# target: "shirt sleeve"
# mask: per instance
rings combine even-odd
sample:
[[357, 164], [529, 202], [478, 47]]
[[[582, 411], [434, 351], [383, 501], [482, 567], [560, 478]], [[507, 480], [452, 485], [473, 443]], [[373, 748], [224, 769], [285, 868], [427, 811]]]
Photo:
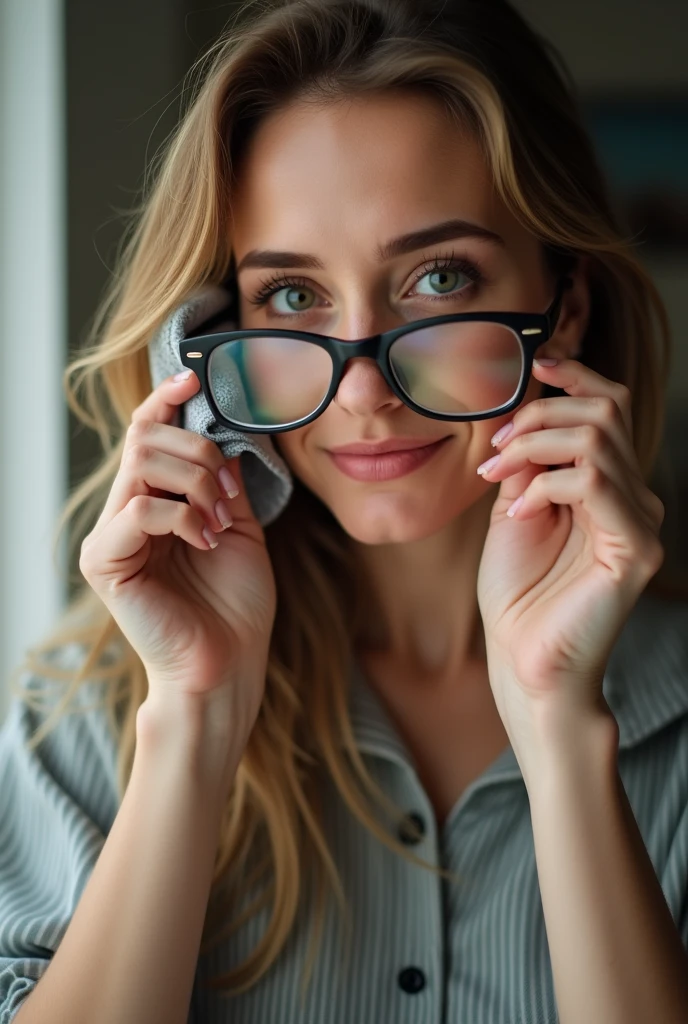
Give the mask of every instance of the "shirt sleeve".
[[660, 830], [659, 837], [666, 852], [666, 858], [660, 878], [665, 897], [685, 947], [688, 952], [688, 716], [684, 716], [678, 725], [675, 751], [665, 773], [661, 778], [662, 793], [657, 795], [657, 802], [666, 809], [666, 821], [674, 820], [671, 829], [666, 835]]
[[[684, 796], [684, 804], [678, 832], [674, 846], [672, 861], [679, 879], [679, 886], [681, 893], [678, 901], [680, 909], [677, 918], [677, 924], [685, 948], [688, 953], [688, 792]], [[688, 790], [688, 728], [686, 734], [686, 789]]]
[[[66, 930], [117, 813], [116, 766], [116, 744], [105, 708], [94, 710], [94, 703], [105, 698], [102, 684], [85, 683], [57, 725], [33, 752], [25, 744], [48, 714], [48, 709], [37, 710], [25, 697], [12, 696], [5, 721], [0, 728], [0, 1024], [9, 1024], [48, 966]], [[43, 689], [40, 677], [28, 677], [30, 690]]]

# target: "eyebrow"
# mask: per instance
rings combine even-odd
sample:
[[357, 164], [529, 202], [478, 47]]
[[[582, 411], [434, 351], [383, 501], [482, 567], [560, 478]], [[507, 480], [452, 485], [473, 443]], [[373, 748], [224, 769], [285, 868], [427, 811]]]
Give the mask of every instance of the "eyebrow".
[[[405, 234], [377, 247], [375, 254], [376, 261], [381, 263], [424, 247], [441, 242], [464, 237], [478, 238], [505, 247], [504, 239], [496, 233], [480, 225], [460, 219], [452, 219], [417, 231]], [[250, 250], [242, 259], [236, 269], [236, 275], [246, 269], [299, 268], [323, 270], [325, 266], [319, 258], [309, 254], [275, 250]]]

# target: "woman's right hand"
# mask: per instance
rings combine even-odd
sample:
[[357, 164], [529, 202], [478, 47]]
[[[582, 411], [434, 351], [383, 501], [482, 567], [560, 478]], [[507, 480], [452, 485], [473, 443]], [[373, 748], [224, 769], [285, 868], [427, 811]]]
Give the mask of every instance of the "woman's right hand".
[[[146, 668], [149, 687], [148, 704], [157, 706], [194, 703], [213, 704], [214, 727], [224, 730], [225, 724], [216, 718], [227, 716], [226, 726], [233, 739], [245, 742], [255, 721], [263, 694], [269, 645], [276, 609], [276, 586], [262, 528], [253, 514], [243, 484], [238, 457], [226, 461], [215, 442], [170, 423], [178, 407], [197, 392], [201, 384], [194, 373], [183, 383], [167, 378], [135, 409], [126, 437], [121, 462], [102, 514], [82, 544], [79, 569], [107, 607]], [[240, 492], [230, 501], [217, 473], [227, 467]], [[217, 500], [229, 506], [232, 525], [224, 530], [218, 515]], [[204, 528], [219, 545], [211, 550], [203, 534]], [[187, 495], [187, 504], [169, 495]]]

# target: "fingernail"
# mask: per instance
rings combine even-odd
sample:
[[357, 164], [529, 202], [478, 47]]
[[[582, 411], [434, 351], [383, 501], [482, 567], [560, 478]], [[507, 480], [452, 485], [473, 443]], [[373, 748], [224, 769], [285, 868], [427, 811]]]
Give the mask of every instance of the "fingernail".
[[522, 505], [524, 501], [524, 496], [522, 495], [515, 500], [509, 508], [506, 513], [508, 517], [513, 517], [518, 510]]
[[483, 475], [487, 474], [499, 461], [501, 458], [501, 454], [497, 454], [499, 455], [494, 456], [482, 464], [477, 468], [477, 473]]
[[219, 542], [217, 540], [214, 534], [209, 530], [207, 526], [203, 526], [202, 533], [206, 541], [212, 549], [213, 548], [217, 547]]
[[221, 484], [230, 499], [235, 497], [239, 494], [239, 489], [234, 479], [226, 467], [222, 467], [218, 472], [218, 477]]
[[538, 358], [533, 360], [534, 365], [547, 367], [556, 365], [559, 361], [558, 359], [549, 357], [547, 358]]
[[176, 374], [173, 378], [173, 382], [181, 382], [189, 379], [192, 372], [189, 368]]
[[510, 434], [514, 426], [513, 420], [503, 426], [492, 438], [491, 441], [492, 446], [496, 446]]
[[222, 525], [226, 529], [232, 525], [232, 518], [226, 506], [222, 500], [219, 498], [215, 504], [215, 510], [218, 518]]

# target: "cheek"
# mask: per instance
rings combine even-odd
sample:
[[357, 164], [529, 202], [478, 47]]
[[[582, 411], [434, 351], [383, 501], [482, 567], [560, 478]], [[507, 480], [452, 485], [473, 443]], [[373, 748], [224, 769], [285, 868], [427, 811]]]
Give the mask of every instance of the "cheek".
[[520, 408], [532, 401], [541, 397], [545, 392], [546, 385], [539, 381], [531, 374], [531, 376], [526, 393], [523, 401], [519, 407]]
[[310, 460], [308, 457], [305, 434], [310, 431], [310, 425], [305, 427], [280, 433], [269, 435], [275, 449], [287, 465], [292, 474], [307, 483], [307, 478], [309, 474], [308, 468]]

